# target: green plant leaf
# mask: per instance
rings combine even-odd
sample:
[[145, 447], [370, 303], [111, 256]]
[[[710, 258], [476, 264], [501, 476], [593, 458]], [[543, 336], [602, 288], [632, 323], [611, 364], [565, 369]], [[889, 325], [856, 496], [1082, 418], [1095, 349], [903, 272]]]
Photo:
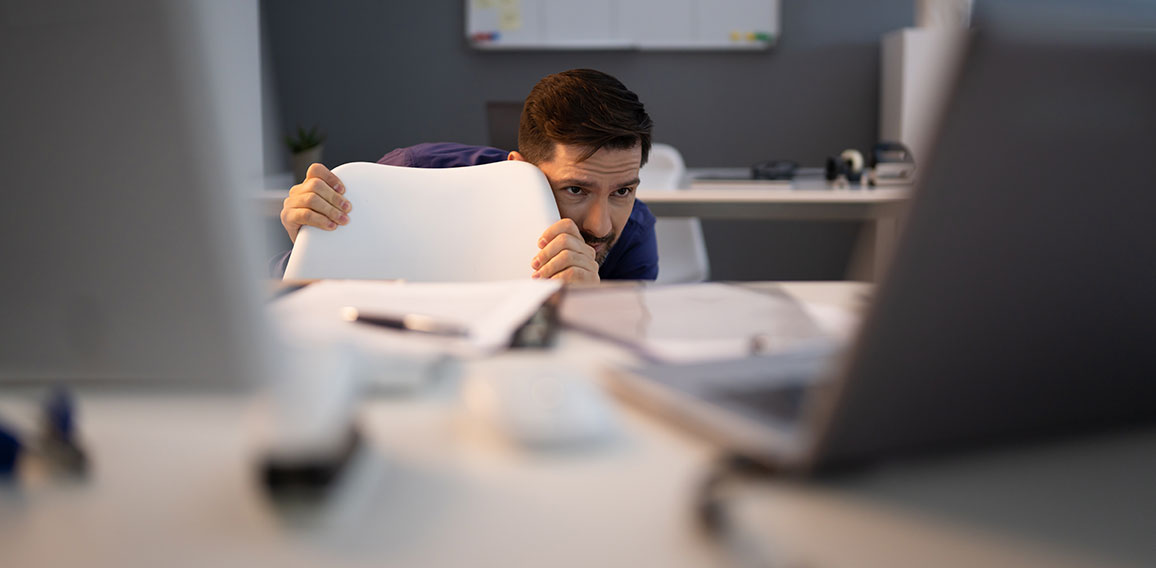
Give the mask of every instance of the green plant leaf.
[[302, 126], [298, 125], [295, 135], [286, 135], [285, 139], [287, 145], [292, 153], [298, 153], [321, 145], [325, 141], [325, 136], [320, 130], [319, 126], [315, 124], [311, 128], [307, 130]]

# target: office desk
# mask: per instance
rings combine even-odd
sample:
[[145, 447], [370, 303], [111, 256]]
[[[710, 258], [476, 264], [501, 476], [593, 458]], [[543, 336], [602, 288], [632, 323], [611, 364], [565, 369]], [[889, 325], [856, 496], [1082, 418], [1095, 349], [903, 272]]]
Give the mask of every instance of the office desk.
[[874, 281], [884, 272], [897, 238], [900, 220], [911, 192], [910, 188], [848, 189], [827, 189], [824, 181], [788, 184], [769, 182], [712, 182], [696, 181], [689, 189], [669, 190], [638, 190], [637, 195], [658, 217], [697, 217], [701, 219], [739, 219], [805, 221], [865, 221], [853, 264], [846, 273], [849, 280]]
[[[733, 510], [738, 523], [732, 539], [712, 540], [699, 531], [691, 514], [694, 491], [716, 453], [710, 445], [626, 406], [618, 406], [619, 434], [605, 445], [569, 452], [534, 452], [512, 445], [460, 411], [453, 383], [446, 382], [411, 395], [367, 400], [360, 412], [369, 447], [331, 500], [319, 508], [298, 507], [279, 513], [255, 487], [251, 458], [254, 400], [245, 396], [207, 393], [190, 395], [112, 391], [79, 393], [82, 430], [95, 462], [95, 474], [83, 484], [29, 482], [20, 489], [0, 488], [0, 566], [582, 566], [809, 566], [820, 568], [891, 566], [1110, 566], [1113, 560], [1153, 566], [1156, 552], [1150, 544], [1156, 431], [919, 464], [894, 465], [853, 477], [814, 483], [767, 481], [736, 486]], [[851, 283], [790, 284], [787, 290], [817, 302], [854, 306], [863, 287]], [[558, 350], [618, 362], [630, 355], [580, 334], [564, 333]]]
[[754, 182], [748, 184], [728, 183], [696, 184], [689, 189], [671, 190], [638, 190], [637, 195], [656, 216], [691, 216], [710, 219], [820, 220], [875, 220], [897, 217], [910, 194], [910, 190], [905, 188], [859, 189], [795, 189], [778, 184], [761, 184]]

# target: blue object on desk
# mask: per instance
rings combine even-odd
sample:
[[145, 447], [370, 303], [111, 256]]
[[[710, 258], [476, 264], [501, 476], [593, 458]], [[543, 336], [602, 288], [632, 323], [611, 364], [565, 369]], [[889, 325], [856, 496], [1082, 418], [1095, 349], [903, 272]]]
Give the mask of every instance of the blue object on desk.
[[34, 439], [38, 442], [33, 447], [34, 453], [55, 469], [75, 475], [82, 475], [88, 470], [89, 461], [83, 448], [79, 445], [76, 434], [74, 404], [72, 396], [65, 389], [57, 388], [52, 391], [42, 405], [39, 425], [40, 433], [23, 433], [13, 426], [0, 421], [0, 479], [6, 479], [14, 476], [26, 446], [22, 438], [22, 433], [25, 439]]
[[75, 475], [84, 475], [90, 466], [87, 454], [78, 442], [76, 434], [74, 404], [72, 396], [64, 389], [58, 388], [53, 390], [45, 401], [43, 407], [41, 453], [52, 465], [60, 471]]
[[74, 443], [74, 419], [72, 398], [66, 390], [57, 388], [53, 390], [45, 402], [43, 407], [45, 426], [49, 429], [49, 433], [61, 442], [70, 444]]
[[10, 478], [14, 473], [23, 449], [22, 445], [14, 430], [10, 428], [7, 424], [0, 423], [0, 480]]

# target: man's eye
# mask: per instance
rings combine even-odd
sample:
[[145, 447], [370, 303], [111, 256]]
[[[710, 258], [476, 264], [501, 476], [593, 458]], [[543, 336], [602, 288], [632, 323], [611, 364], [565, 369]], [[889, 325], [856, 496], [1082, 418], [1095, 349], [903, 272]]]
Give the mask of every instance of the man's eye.
[[569, 186], [562, 190], [572, 195], [581, 195], [583, 192], [582, 188], [574, 186]]
[[630, 187], [624, 187], [615, 191], [615, 195], [622, 197], [628, 196], [634, 189]]

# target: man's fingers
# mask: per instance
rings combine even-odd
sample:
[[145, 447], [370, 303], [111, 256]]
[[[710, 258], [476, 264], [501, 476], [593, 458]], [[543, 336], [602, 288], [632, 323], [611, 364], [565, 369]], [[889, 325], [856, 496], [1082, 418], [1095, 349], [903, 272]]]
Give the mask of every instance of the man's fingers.
[[577, 226], [572, 219], [564, 218], [545, 229], [538, 242], [539, 248], [543, 248], [555, 239], [558, 235], [565, 234], [569, 234], [581, 240], [582, 236]]
[[567, 218], [553, 225], [544, 233], [543, 238], [553, 233], [555, 236], [545, 243], [540, 243], [541, 250], [531, 261], [531, 267], [536, 270], [534, 278], [549, 278], [560, 277], [568, 282], [575, 278], [579, 281], [590, 281], [593, 275], [593, 281], [597, 281], [598, 266], [594, 249], [585, 243], [573, 222]]
[[309, 166], [306, 175], [306, 179], [315, 178], [322, 180], [324, 182], [337, 193], [344, 193], [345, 189], [340, 179], [321, 163], [314, 163]]
[[333, 230], [337, 228], [337, 223], [315, 211], [305, 208], [296, 208], [288, 211], [286, 216], [289, 221], [298, 225], [303, 226], [307, 225], [317, 227], [326, 230]]
[[327, 217], [338, 224], [344, 224], [348, 223], [348, 217], [340, 210], [325, 200], [317, 194], [304, 194], [299, 200], [304, 201], [303, 206]]
[[290, 196], [301, 195], [315, 194], [319, 196], [334, 207], [343, 211], [348, 212], [352, 210], [352, 204], [346, 198], [339, 194], [325, 182], [319, 178], [310, 178], [290, 189]]
[[567, 249], [562, 251], [553, 257], [535, 272], [535, 277], [544, 279], [549, 278], [564, 271], [569, 268], [581, 268], [596, 274], [598, 270], [597, 264], [591, 255], [582, 254], [572, 250]]
[[596, 271], [592, 272], [586, 268], [578, 267], [570, 267], [550, 277], [568, 283], [577, 283], [581, 282], [590, 283], [596, 283], [601, 281]]
[[347, 215], [352, 209], [352, 204], [343, 195], [345, 188], [340, 179], [320, 163], [314, 163], [308, 168], [305, 180], [291, 188], [288, 196], [283, 202], [281, 221], [290, 238], [294, 241], [301, 226], [308, 225], [331, 231], [341, 224], [346, 224], [350, 221]]
[[564, 233], [557, 236], [544, 247], [531, 261], [531, 267], [537, 269], [564, 250], [571, 250], [583, 254], [589, 255], [592, 259], [595, 258], [595, 252], [593, 248], [586, 244], [581, 237], [577, 237], [568, 233]]
[[349, 219], [347, 215], [323, 199], [319, 195], [312, 193], [304, 193], [287, 197], [283, 204], [283, 211], [288, 211], [293, 209], [302, 208], [314, 211], [326, 217], [339, 224], [347, 224]]

